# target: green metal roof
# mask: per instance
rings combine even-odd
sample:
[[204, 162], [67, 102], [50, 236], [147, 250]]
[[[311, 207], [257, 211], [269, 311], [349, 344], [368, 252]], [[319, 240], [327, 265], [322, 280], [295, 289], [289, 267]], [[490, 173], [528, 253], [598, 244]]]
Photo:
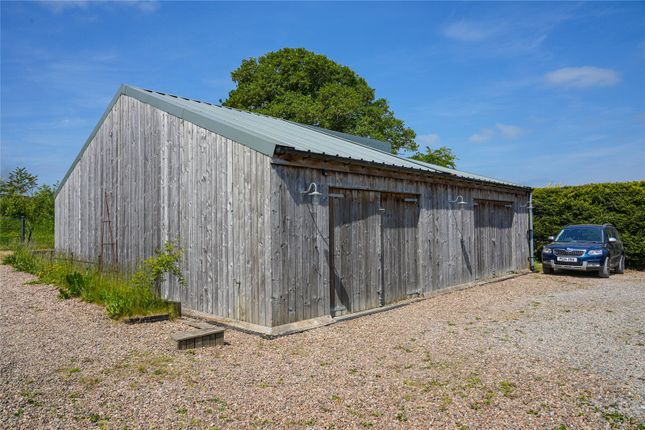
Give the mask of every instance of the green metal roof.
[[358, 161], [420, 171], [439, 175], [514, 187], [527, 188], [517, 184], [421, 162], [390, 153], [388, 143], [372, 139], [300, 124], [263, 115], [230, 108], [164, 93], [123, 85], [113, 99], [61, 183], [62, 186], [121, 94], [126, 95], [235, 141], [268, 156], [273, 156], [277, 146], [290, 148], [294, 150]]

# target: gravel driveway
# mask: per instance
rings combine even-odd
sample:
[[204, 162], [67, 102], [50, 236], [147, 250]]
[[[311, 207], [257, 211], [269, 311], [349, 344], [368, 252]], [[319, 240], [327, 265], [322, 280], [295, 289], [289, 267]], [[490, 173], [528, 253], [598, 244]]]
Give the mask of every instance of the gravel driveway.
[[439, 296], [396, 309], [273, 340], [229, 330], [226, 335], [228, 346], [178, 352], [168, 336], [187, 327], [179, 321], [127, 326], [109, 319], [102, 308], [75, 300], [58, 300], [55, 288], [45, 285], [24, 285], [34, 277], [0, 265], [0, 428], [295, 428], [333, 429], [354, 428], [541, 429], [638, 428], [645, 418], [645, 272], [633, 272], [604, 279], [587, 276], [549, 276], [533, 274]]

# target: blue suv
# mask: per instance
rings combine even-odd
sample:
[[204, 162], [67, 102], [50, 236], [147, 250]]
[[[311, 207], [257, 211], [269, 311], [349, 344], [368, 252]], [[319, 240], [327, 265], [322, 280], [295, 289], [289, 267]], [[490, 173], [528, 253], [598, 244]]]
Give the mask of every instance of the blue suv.
[[624, 249], [618, 233], [614, 226], [610, 224], [602, 225], [571, 225], [564, 227], [554, 239], [552, 235], [549, 239], [552, 243], [544, 247], [542, 252], [543, 272], [547, 274], [552, 274], [557, 270], [595, 271], [603, 278], [607, 278], [612, 270], [620, 274], [624, 273], [625, 263]]

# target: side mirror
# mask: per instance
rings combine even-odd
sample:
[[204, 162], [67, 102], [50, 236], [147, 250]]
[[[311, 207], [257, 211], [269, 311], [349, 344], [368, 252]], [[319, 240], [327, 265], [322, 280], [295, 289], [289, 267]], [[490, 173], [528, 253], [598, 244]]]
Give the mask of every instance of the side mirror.
[[610, 237], [608, 240], [609, 243], [613, 243], [617, 242], [617, 239], [613, 237]]
[[549, 236], [548, 239], [549, 241], [553, 242], [555, 239], [555, 237], [553, 236]]

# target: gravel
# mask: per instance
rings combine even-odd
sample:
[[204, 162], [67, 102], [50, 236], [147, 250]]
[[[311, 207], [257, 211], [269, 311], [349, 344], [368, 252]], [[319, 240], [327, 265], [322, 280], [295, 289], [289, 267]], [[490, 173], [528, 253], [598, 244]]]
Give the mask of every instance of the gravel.
[[0, 428], [310, 428], [319, 429], [364, 428], [515, 428], [634, 428], [645, 419], [644, 345], [645, 273], [632, 271], [606, 279], [584, 276], [551, 276], [533, 274], [439, 296], [396, 309], [273, 340], [230, 330], [226, 331], [227, 346], [178, 352], [169, 336], [188, 327], [180, 321], [127, 325], [109, 320], [102, 308], [75, 300], [59, 300], [53, 286], [28, 284], [34, 277], [0, 265]]

